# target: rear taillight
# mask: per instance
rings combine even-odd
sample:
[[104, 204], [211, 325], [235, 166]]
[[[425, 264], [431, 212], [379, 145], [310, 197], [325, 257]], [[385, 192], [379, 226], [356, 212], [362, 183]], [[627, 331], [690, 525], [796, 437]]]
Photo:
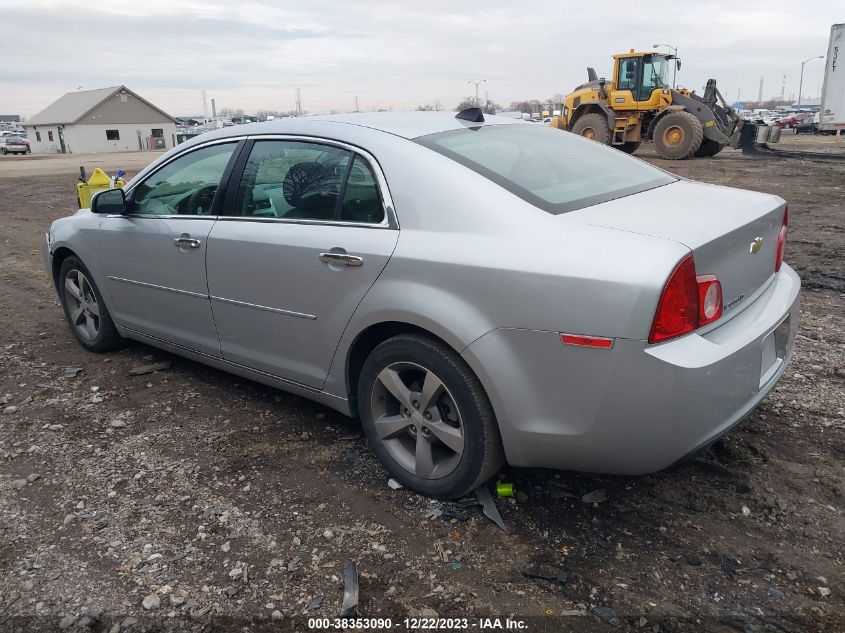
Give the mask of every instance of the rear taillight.
[[723, 308], [721, 284], [715, 275], [705, 275], [697, 276], [693, 255], [691, 253], [679, 263], [670, 276], [662, 292], [657, 308], [648, 340], [650, 344], [671, 339], [693, 331], [716, 320], [721, 317]]
[[698, 315], [698, 295], [694, 260], [691, 253], [680, 262], [670, 276], [662, 292], [655, 315], [648, 341], [654, 343], [673, 338], [692, 331], [697, 327]]
[[775, 272], [779, 272], [783, 261], [783, 257], [788, 224], [788, 208], [785, 208], [781, 227], [778, 234], [777, 239], [776, 259], [775, 266]]

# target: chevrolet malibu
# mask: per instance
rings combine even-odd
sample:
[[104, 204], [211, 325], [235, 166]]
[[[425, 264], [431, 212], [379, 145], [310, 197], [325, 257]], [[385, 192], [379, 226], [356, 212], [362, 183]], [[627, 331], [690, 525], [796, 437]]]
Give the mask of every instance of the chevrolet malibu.
[[662, 469], [708, 446], [746, 416], [775, 385], [791, 358], [797, 324], [800, 279], [783, 260], [788, 215], [779, 197], [684, 180], [623, 153], [569, 133], [469, 110], [459, 113], [390, 113], [306, 118], [238, 126], [203, 135], [166, 153], [120, 189], [99, 192], [89, 208], [54, 222], [44, 240], [44, 259], [74, 337], [90, 352], [107, 352], [131, 338], [311, 399], [359, 418], [371, 446], [390, 474], [407, 487], [441, 499], [462, 496], [491, 478], [502, 464], [636, 475]]

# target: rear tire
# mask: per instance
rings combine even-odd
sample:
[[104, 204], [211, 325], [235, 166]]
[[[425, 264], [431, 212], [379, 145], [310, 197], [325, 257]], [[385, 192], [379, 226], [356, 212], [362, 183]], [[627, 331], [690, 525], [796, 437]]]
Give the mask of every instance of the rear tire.
[[695, 157], [712, 157], [719, 153], [724, 147], [722, 144], [710, 139], [704, 139], [700, 147], [695, 153]]
[[66, 318], [72, 332], [80, 344], [89, 351], [97, 353], [105, 352], [118, 348], [123, 342], [115, 327], [101, 294], [93, 280], [93, 277], [81, 260], [74, 256], [69, 256], [62, 263], [57, 284], [60, 298]]
[[700, 121], [691, 113], [684, 111], [674, 111], [662, 117], [658, 122], [654, 130], [653, 139], [658, 156], [668, 160], [683, 160], [693, 157], [700, 147], [703, 140], [703, 127]]
[[493, 477], [504, 462], [504, 452], [492, 407], [482, 386], [465, 361], [449, 347], [433, 338], [410, 334], [395, 336], [378, 345], [370, 354], [362, 368], [358, 385], [358, 406], [364, 432], [373, 450], [391, 475], [405, 487], [427, 496], [443, 499], [458, 498], [466, 495]]
[[620, 150], [628, 154], [632, 154], [638, 149], [640, 145], [640, 141], [635, 141], [631, 142], [626, 142], [621, 145], [617, 146]]
[[606, 145], [610, 144], [611, 140], [611, 131], [608, 126], [606, 116], [599, 114], [587, 114], [578, 119], [574, 124], [571, 132]]

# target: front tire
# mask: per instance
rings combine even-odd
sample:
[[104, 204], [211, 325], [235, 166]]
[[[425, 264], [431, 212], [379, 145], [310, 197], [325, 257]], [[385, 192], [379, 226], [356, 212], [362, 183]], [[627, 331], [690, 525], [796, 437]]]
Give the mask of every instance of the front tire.
[[667, 114], [660, 119], [654, 129], [653, 139], [657, 153], [661, 158], [669, 160], [683, 160], [693, 157], [700, 147], [703, 140], [703, 127], [700, 121], [691, 113], [684, 111], [675, 111]]
[[373, 350], [363, 365], [358, 385], [358, 406], [364, 432], [377, 456], [393, 477], [405, 487], [427, 496], [443, 499], [458, 498], [466, 495], [493, 477], [504, 462], [504, 454], [492, 406], [478, 379], [463, 359], [442, 342], [421, 335], [399, 335], [385, 341]]
[[577, 120], [572, 127], [572, 132], [584, 137], [604, 144], [609, 145], [611, 141], [611, 131], [607, 123], [607, 119], [604, 115], [598, 114], [586, 114]]
[[74, 256], [69, 256], [64, 260], [60, 269], [58, 283], [59, 294], [65, 315], [71, 330], [79, 343], [89, 351], [98, 353], [113, 350], [120, 346], [123, 340], [118, 333], [100, 292], [93, 280], [93, 277], [81, 260]]

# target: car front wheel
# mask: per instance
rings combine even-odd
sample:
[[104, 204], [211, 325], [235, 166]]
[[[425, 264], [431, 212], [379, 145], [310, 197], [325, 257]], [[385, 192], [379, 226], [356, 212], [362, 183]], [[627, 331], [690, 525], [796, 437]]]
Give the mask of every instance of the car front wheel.
[[490, 402], [480, 383], [463, 359], [450, 348], [435, 339], [417, 335], [399, 335], [377, 345], [363, 365], [358, 387], [358, 402], [363, 429], [374, 451], [393, 477], [406, 487], [427, 496], [446, 499], [464, 496], [494, 476], [504, 461], [501, 439]]
[[94, 352], [104, 352], [117, 348], [122, 342], [99, 291], [90, 272], [76, 256], [70, 256], [63, 261], [59, 275], [59, 294], [66, 318], [72, 332], [80, 344], [88, 350]]

